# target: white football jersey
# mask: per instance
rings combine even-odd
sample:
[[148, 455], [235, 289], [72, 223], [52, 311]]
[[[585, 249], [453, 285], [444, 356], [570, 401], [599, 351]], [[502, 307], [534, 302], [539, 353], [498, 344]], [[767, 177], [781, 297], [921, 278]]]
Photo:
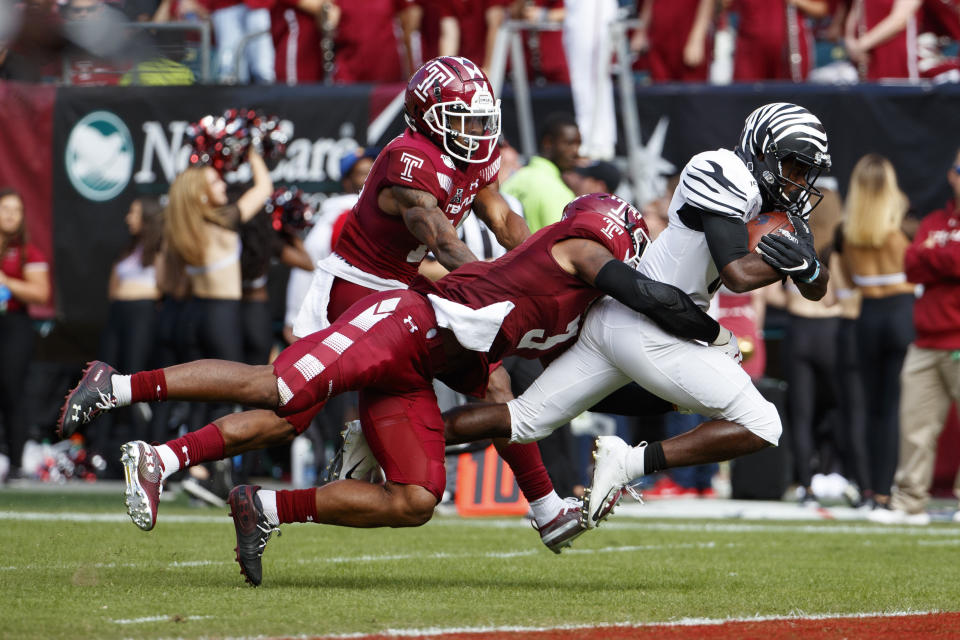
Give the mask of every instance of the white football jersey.
[[730, 150], [721, 149], [701, 153], [693, 157], [684, 168], [668, 210], [668, 225], [645, 251], [641, 259], [639, 269], [642, 273], [656, 280], [676, 286], [689, 295], [700, 306], [706, 310], [719, 283], [719, 272], [711, 256], [703, 230], [692, 229], [684, 225], [677, 212], [686, 205], [741, 220], [743, 224], [756, 217], [760, 211], [762, 198], [756, 181], [741, 159]]

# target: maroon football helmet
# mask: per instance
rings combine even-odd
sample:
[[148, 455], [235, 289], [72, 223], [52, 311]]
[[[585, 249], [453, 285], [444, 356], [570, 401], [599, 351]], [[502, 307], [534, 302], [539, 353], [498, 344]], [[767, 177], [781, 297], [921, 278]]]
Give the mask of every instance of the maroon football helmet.
[[424, 135], [454, 158], [469, 163], [483, 163], [491, 157], [500, 133], [500, 101], [494, 97], [491, 85], [481, 68], [466, 58], [445, 56], [430, 60], [414, 73], [407, 86], [405, 98], [405, 120], [410, 128]]
[[627, 255], [623, 257], [623, 261], [634, 268], [639, 264], [639, 260], [650, 241], [647, 226], [640, 213], [635, 207], [615, 195], [607, 193], [594, 193], [581, 196], [569, 202], [563, 210], [562, 219], [588, 214], [596, 214], [613, 221], [623, 227], [631, 238], [632, 249]]

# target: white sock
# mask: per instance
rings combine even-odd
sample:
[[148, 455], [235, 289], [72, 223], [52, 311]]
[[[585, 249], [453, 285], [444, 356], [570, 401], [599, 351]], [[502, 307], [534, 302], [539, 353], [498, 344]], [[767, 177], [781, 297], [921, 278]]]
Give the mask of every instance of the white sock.
[[256, 494], [260, 500], [264, 515], [269, 523], [273, 525], [279, 525], [279, 518], [277, 508], [276, 491], [260, 489]]
[[546, 525], [557, 516], [557, 515], [565, 506], [563, 501], [555, 491], [552, 489], [550, 493], [530, 503], [530, 506], [533, 512], [534, 519], [539, 527]]
[[131, 380], [131, 375], [112, 374], [111, 381], [113, 394], [117, 400], [119, 406], [127, 406], [131, 404], [132, 397]]
[[644, 475], [644, 458], [646, 443], [632, 448], [627, 452], [625, 462], [625, 469], [630, 479], [634, 480]]
[[163, 470], [161, 480], [165, 480], [180, 469], [180, 463], [179, 459], [173, 450], [168, 445], [157, 445], [155, 448], [162, 463]]

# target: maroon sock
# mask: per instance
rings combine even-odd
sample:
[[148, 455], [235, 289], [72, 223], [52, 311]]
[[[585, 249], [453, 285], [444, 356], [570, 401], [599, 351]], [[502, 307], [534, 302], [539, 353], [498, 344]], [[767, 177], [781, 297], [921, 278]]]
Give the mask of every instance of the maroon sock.
[[529, 503], [541, 498], [553, 491], [553, 486], [542, 460], [537, 443], [520, 444], [516, 443], [501, 447], [497, 447], [499, 455], [508, 464], [515, 476], [517, 483]]
[[318, 517], [316, 505], [316, 488], [299, 490], [280, 490], [276, 492], [277, 511], [280, 524], [299, 522], [318, 522]]
[[179, 459], [181, 469], [205, 462], [220, 460], [224, 457], [225, 442], [217, 426], [211, 423], [196, 431], [190, 432], [183, 436], [167, 442], [166, 445], [170, 447]]
[[163, 401], [167, 399], [167, 389], [165, 375], [163, 369], [155, 369], [157, 370], [139, 372], [131, 375], [131, 402], [140, 402]]

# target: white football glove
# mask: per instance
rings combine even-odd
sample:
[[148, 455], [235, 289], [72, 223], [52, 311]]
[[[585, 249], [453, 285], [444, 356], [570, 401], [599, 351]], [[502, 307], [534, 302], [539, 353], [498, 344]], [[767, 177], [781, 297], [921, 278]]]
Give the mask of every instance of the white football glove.
[[720, 349], [727, 355], [733, 359], [737, 364], [741, 364], [743, 359], [736, 336], [727, 328], [721, 326], [719, 336], [709, 345]]

